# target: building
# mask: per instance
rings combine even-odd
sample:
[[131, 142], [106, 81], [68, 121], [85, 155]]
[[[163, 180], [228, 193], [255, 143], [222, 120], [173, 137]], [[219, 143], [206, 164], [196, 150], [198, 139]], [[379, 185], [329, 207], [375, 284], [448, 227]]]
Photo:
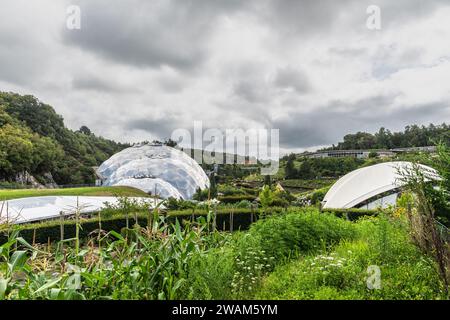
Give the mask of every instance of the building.
[[331, 150], [321, 151], [310, 153], [305, 153], [304, 156], [311, 158], [326, 158], [330, 157], [337, 158], [344, 157], [363, 158], [368, 158], [371, 153], [375, 153], [377, 157], [389, 157], [394, 156], [399, 153], [425, 152], [433, 153], [437, 150], [436, 146], [427, 146], [423, 147], [410, 147], [406, 148], [382, 149], [369, 149], [347, 150]]
[[371, 153], [375, 153], [379, 157], [395, 156], [395, 153], [389, 150], [331, 150], [327, 151], [322, 151], [306, 154], [307, 157], [314, 158], [327, 158], [331, 157], [336, 158], [344, 157], [363, 158], [368, 158]]
[[209, 187], [210, 183], [209, 179], [201, 167], [190, 157], [185, 153], [174, 148], [159, 144], [140, 144], [125, 149], [115, 154], [110, 158], [101, 164], [97, 170], [97, 174], [105, 186], [128, 186], [137, 188], [149, 193], [165, 199], [171, 197], [181, 199], [191, 199], [198, 189], [204, 189]]
[[[395, 205], [398, 196], [405, 183], [402, 178], [402, 174], [411, 174], [414, 167], [411, 162], [397, 161], [399, 162], [386, 162], [366, 167], [360, 168], [349, 173], [338, 180], [330, 189], [325, 196], [322, 203], [324, 208], [330, 208], [343, 209], [356, 208], [373, 209], [379, 207], [386, 207], [390, 205]], [[420, 169], [424, 174], [428, 180], [440, 180], [438, 173], [430, 167], [424, 165], [420, 165]]]

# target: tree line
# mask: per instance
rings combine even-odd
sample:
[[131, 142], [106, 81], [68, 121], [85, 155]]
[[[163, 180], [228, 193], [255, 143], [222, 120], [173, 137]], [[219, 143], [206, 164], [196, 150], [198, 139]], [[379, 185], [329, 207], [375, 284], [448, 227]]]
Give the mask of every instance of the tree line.
[[405, 131], [393, 132], [383, 127], [378, 130], [375, 134], [364, 132], [359, 132], [345, 135], [342, 141], [337, 144], [322, 150], [338, 150], [361, 149], [387, 149], [413, 147], [419, 147], [435, 145], [440, 141], [450, 141], [450, 125], [444, 123], [440, 125], [429, 124], [428, 126], [410, 125], [406, 126], [404, 130]]

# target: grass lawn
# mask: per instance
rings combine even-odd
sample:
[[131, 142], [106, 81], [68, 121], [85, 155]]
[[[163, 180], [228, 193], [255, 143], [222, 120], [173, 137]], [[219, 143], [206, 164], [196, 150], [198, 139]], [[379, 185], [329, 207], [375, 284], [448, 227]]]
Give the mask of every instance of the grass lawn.
[[148, 194], [138, 189], [124, 186], [117, 186], [115, 187], [88, 187], [74, 188], [52, 189], [14, 189], [12, 190], [0, 189], [0, 201], [28, 197], [51, 196], [117, 196], [148, 197]]

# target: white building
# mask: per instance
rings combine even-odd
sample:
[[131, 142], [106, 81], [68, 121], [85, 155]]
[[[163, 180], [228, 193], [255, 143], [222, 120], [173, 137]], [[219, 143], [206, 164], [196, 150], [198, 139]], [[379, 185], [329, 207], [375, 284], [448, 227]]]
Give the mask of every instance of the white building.
[[[377, 207], [386, 207], [389, 205], [395, 205], [399, 193], [402, 187], [405, 183], [402, 178], [402, 173], [412, 173], [413, 165], [411, 162], [386, 162], [358, 169], [347, 174], [338, 180], [330, 189], [325, 196], [322, 203], [324, 208], [340, 208], [342, 209], [355, 208], [373, 209]], [[420, 165], [420, 169], [429, 180], [439, 180], [438, 173], [430, 167], [424, 165]]]
[[190, 157], [185, 153], [177, 149], [162, 145], [148, 144], [142, 144], [125, 149], [114, 155], [103, 163], [97, 170], [97, 174], [104, 179], [103, 185], [108, 186], [128, 186], [137, 188], [165, 199], [171, 197], [176, 198], [191, 199], [198, 189], [204, 189], [209, 187], [210, 183], [209, 179], [201, 167]]

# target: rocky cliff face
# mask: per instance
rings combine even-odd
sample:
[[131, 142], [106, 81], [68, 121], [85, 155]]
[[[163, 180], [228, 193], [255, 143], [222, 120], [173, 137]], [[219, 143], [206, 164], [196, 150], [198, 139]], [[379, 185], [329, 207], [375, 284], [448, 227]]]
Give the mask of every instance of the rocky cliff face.
[[43, 189], [46, 188], [58, 188], [58, 186], [54, 180], [52, 174], [50, 173], [46, 173], [41, 177], [42, 183], [40, 182], [33, 176], [26, 171], [16, 175], [14, 181], [19, 184], [21, 184], [25, 186], [30, 186], [33, 188]]

